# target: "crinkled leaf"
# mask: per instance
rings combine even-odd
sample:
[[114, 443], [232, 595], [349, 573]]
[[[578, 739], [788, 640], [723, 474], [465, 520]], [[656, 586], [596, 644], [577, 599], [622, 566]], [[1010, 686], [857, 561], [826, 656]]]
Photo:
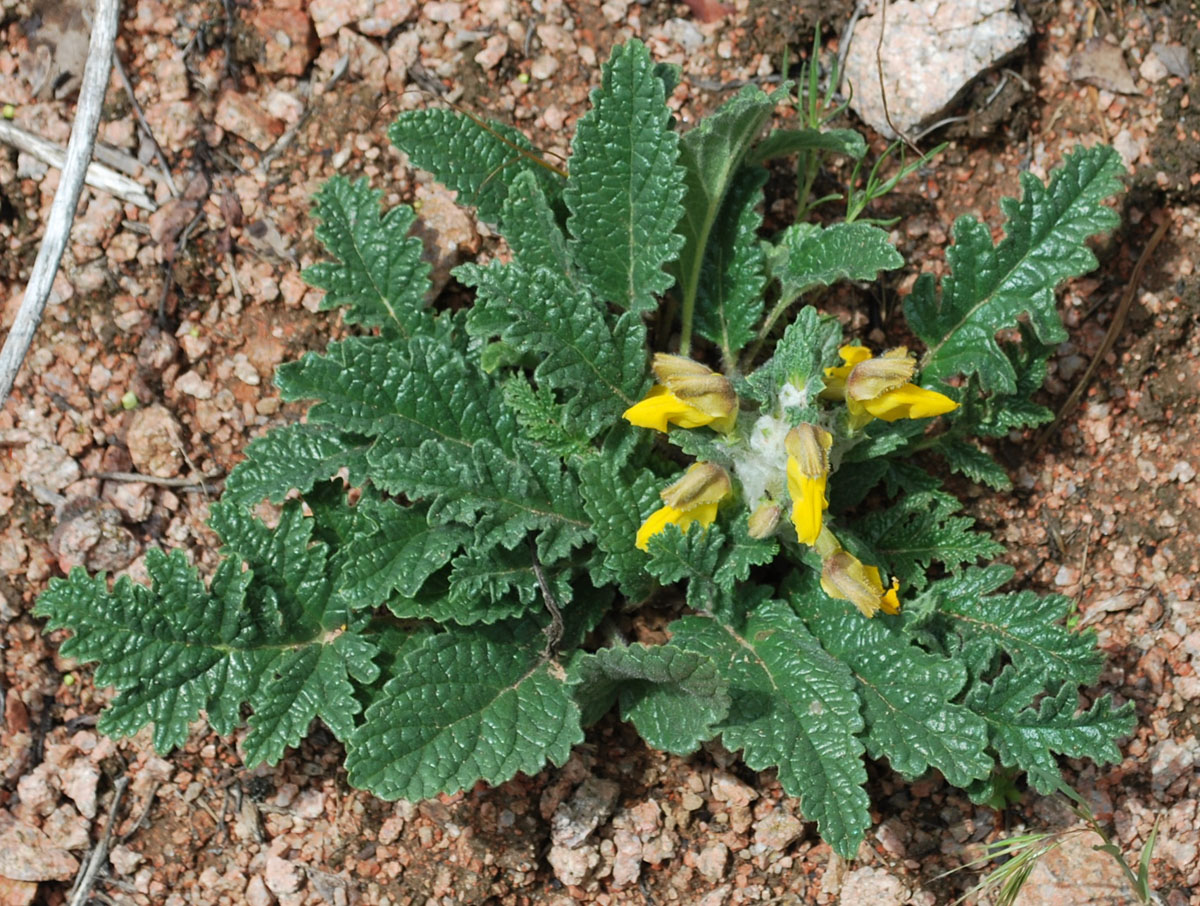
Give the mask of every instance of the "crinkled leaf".
[[819, 314], [812, 306], [804, 306], [797, 314], [775, 346], [774, 356], [746, 378], [750, 390], [760, 402], [768, 403], [778, 399], [781, 389], [789, 384], [801, 393], [791, 401], [791, 407], [799, 413], [815, 405], [817, 396], [824, 387], [824, 368], [836, 363], [836, 351], [842, 339], [842, 328], [834, 317]]
[[577, 123], [564, 199], [570, 211], [571, 252], [581, 278], [599, 298], [640, 314], [657, 307], [655, 296], [670, 287], [672, 280], [663, 267], [676, 256], [683, 242], [674, 230], [682, 213], [682, 170], [677, 164], [679, 138], [668, 127], [670, 111], [665, 104], [663, 85], [644, 45], [638, 40], [617, 47], [602, 68], [601, 87], [591, 93], [592, 108]]
[[1004, 547], [985, 534], [974, 530], [971, 517], [953, 515], [961, 509], [960, 501], [942, 491], [906, 495], [886, 509], [873, 512], [854, 524], [855, 533], [874, 555], [869, 560], [901, 580], [902, 586], [922, 589], [928, 584], [927, 572], [932, 562], [938, 561], [951, 571], [958, 571], [963, 565], [998, 556], [1004, 552]]
[[639, 317], [627, 313], [610, 325], [606, 313], [587, 291], [569, 282], [563, 275], [541, 268], [529, 274], [516, 264], [494, 263], [486, 268], [466, 264], [455, 271], [460, 282], [477, 287], [477, 297], [468, 322], [469, 332], [478, 337], [498, 336], [522, 352], [539, 358], [533, 374], [539, 385], [558, 390], [566, 396], [569, 427], [593, 437], [636, 401], [646, 380], [645, 327]]
[[706, 248], [696, 298], [696, 331], [721, 349], [727, 366], [736, 362], [736, 355], [756, 336], [756, 329], [763, 316], [766, 279], [766, 257], [758, 232], [763, 219], [756, 207], [762, 203], [762, 186], [766, 183], [767, 171], [761, 168], [745, 168], [737, 173], [726, 194], [718, 217], [712, 228]]
[[968, 679], [964, 664], [926, 652], [914, 645], [885, 618], [865, 619], [857, 610], [843, 602], [831, 603], [810, 594], [793, 597], [794, 605], [824, 649], [852, 670], [866, 723], [865, 741], [871, 758], [887, 757], [893, 768], [909, 778], [921, 775], [931, 766], [939, 770], [952, 784], [961, 787], [990, 775], [994, 759], [985, 751], [988, 739], [984, 720], [954, 700]]
[[593, 522], [597, 545], [605, 555], [592, 573], [597, 585], [616, 582], [624, 595], [632, 601], [643, 600], [653, 587], [653, 577], [647, 569], [646, 554], [635, 547], [636, 535], [644, 517], [661, 505], [657, 494], [664, 484], [646, 469], [621, 468], [604, 457], [595, 457], [580, 464], [578, 471], [585, 509]]
[[779, 280], [783, 297], [793, 299], [818, 286], [829, 286], [841, 280], [876, 280], [879, 271], [896, 269], [904, 264], [904, 259], [890, 243], [887, 232], [873, 225], [862, 223], [839, 223], [824, 227], [809, 223], [796, 223], [785, 229], [769, 256], [769, 266], [772, 276]]
[[518, 174], [530, 172], [549, 194], [557, 194], [562, 179], [542, 161], [527, 138], [515, 128], [498, 122], [483, 120], [445, 107], [403, 112], [389, 128], [388, 135], [393, 144], [408, 154], [413, 165], [432, 172], [441, 183], [459, 193], [459, 203], [475, 206], [481, 220], [494, 224], [501, 220], [503, 202]]
[[370, 189], [365, 179], [352, 182], [338, 175], [327, 180], [315, 196], [314, 217], [320, 221], [314, 234], [339, 261], [318, 263], [304, 270], [305, 281], [327, 292], [320, 305], [323, 310], [345, 305], [343, 317], [346, 322], [381, 328], [385, 336], [407, 337], [431, 330], [432, 317], [425, 309], [424, 297], [430, 288], [428, 264], [422, 258], [422, 241], [408, 235], [416, 216], [408, 205], [397, 205], [380, 217], [381, 192]]
[[1021, 671], [1041, 671], [1049, 682], [1067, 681], [1079, 684], [1096, 682], [1102, 661], [1092, 632], [1071, 632], [1060, 624], [1072, 606], [1070, 600], [1060, 595], [1041, 596], [1031, 591], [1023, 591], [994, 594], [995, 590], [1012, 578], [1015, 570], [1006, 565], [997, 564], [980, 569], [970, 568], [957, 575], [933, 582], [914, 602], [914, 616], [930, 609], [947, 622], [964, 646], [979, 643], [1005, 652]]
[[[582, 653], [572, 665], [572, 677], [589, 688], [589, 694], [605, 693], [592, 701], [615, 695], [619, 699], [622, 718], [632, 722], [649, 746], [681, 755], [689, 754], [717, 733], [715, 726], [727, 716], [730, 702], [727, 683], [710, 657], [669, 644], [653, 646], [637, 644], [601, 649], [592, 654]], [[602, 714], [585, 714], [583, 723], [590, 724]]]
[[518, 373], [503, 383], [503, 397], [505, 405], [515, 416], [521, 429], [529, 439], [546, 447], [564, 458], [583, 453], [591, 448], [591, 436], [584, 433], [571, 417], [567, 406], [558, 401], [555, 392], [551, 387], [541, 386], [534, 388], [524, 374]]
[[963, 474], [971, 480], [1001, 491], [1009, 489], [1012, 482], [1005, 470], [994, 460], [990, 454], [968, 441], [956, 438], [943, 436], [932, 448], [944, 456], [953, 471]]
[[351, 783], [385, 799], [422, 799], [467, 788], [480, 780], [496, 785], [521, 772], [536, 774], [548, 760], [558, 766], [565, 762], [573, 745], [583, 740], [578, 711], [561, 667], [541, 657], [542, 636], [500, 625], [484, 629], [460, 628], [431, 637], [398, 665], [396, 675], [366, 712], [364, 723], [352, 734], [347, 745], [346, 765]]
[[276, 504], [281, 503], [293, 488], [305, 495], [316, 483], [333, 478], [342, 468], [347, 468], [351, 484], [361, 484], [365, 476], [367, 451], [371, 443], [366, 439], [343, 433], [322, 425], [296, 423], [275, 428], [264, 436], [253, 441], [246, 449], [246, 458], [235, 467], [226, 482], [222, 498], [225, 502], [246, 505], [256, 504], [265, 498]]
[[1036, 671], [1023, 671], [1008, 666], [991, 685], [979, 684], [971, 688], [966, 700], [967, 705], [982, 715], [989, 725], [991, 741], [1003, 765], [1019, 767], [1027, 772], [1034, 787], [1045, 796], [1054, 792], [1062, 781], [1055, 753], [1075, 758], [1089, 758], [1100, 764], [1119, 762], [1122, 756], [1114, 741], [1129, 734], [1135, 725], [1134, 705], [1131, 701], [1116, 709], [1108, 695], [1099, 699], [1086, 711], [1078, 712], [1078, 696], [1075, 682], [1064, 683], [1055, 694], [1043, 696], [1035, 707], [1035, 701], [1045, 690], [1043, 677]]
[[1098, 263], [1086, 243], [1088, 237], [1115, 228], [1119, 216], [1102, 202], [1122, 189], [1119, 178], [1124, 171], [1119, 154], [1111, 146], [1099, 145], [1070, 152], [1045, 186], [1030, 173], [1021, 173], [1022, 199], [1002, 199], [1006, 237], [994, 247], [990, 229], [969, 216], [959, 217], [954, 226], [954, 243], [945, 254], [951, 273], [944, 278], [939, 298], [930, 279], [918, 281], [904, 306], [910, 328], [929, 347], [922, 361], [922, 375], [928, 379], [944, 379], [956, 374], [978, 374], [983, 390], [1012, 393], [1016, 387], [1015, 369], [994, 338], [998, 330], [1015, 327], [1021, 315], [1027, 315], [1039, 339], [1048, 345], [1062, 342], [1067, 336], [1056, 309], [1054, 290], [1062, 281], [1090, 271]]
[[533, 173], [520, 172], [513, 180], [503, 206], [502, 233], [512, 250], [514, 258], [527, 273], [543, 267], [560, 276], [571, 276], [573, 270], [565, 236], [540, 184]]
[[429, 576], [449, 562], [451, 557], [472, 536], [466, 528], [457, 526], [431, 526], [424, 508], [401, 506], [386, 500], [365, 500], [360, 504], [368, 521], [346, 546], [343, 561], [341, 592], [353, 609], [381, 606], [394, 592], [409, 598], [416, 594]]
[[854, 679], [846, 665], [827, 654], [790, 608], [778, 601], [759, 605], [742, 630], [704, 617], [686, 617], [672, 624], [672, 644], [710, 656], [728, 683], [732, 701], [728, 717], [720, 727], [726, 747], [743, 750], [744, 762], [755, 771], [777, 766], [780, 783], [786, 794], [799, 797], [805, 818], [816, 821], [822, 837], [841, 855], [852, 858], [870, 821], [862, 743], [857, 736], [864, 728]]

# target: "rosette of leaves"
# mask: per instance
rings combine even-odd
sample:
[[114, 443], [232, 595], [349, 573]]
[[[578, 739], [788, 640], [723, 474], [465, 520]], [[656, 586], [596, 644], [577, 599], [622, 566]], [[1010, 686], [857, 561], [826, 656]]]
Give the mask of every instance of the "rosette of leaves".
[[[793, 303], [838, 280], [870, 280], [902, 263], [883, 231], [866, 223], [796, 223], [774, 238], [762, 236], [763, 156], [796, 145], [795, 129], [783, 143], [766, 128], [780, 97], [749, 86], [682, 135], [664, 103], [676, 77], [635, 40], [615, 50], [577, 128], [566, 173], [546, 163], [517, 130], [445, 109], [403, 113], [390, 139], [498, 229], [512, 254], [455, 271], [476, 296], [465, 312], [426, 305], [429, 283], [409, 206], [380, 211], [380, 192], [337, 176], [316, 194], [317, 235], [332, 257], [304, 274], [360, 333], [280, 368], [276, 379], [285, 399], [313, 401], [305, 421], [274, 429], [252, 443], [211, 516], [224, 559], [207, 584], [180, 552], [147, 555], [148, 586], [72, 572], [40, 597], [37, 612], [70, 633], [62, 654], [97, 664], [96, 684], [117, 689], [100, 729], [125, 736], [150, 723], [160, 751], [181, 744], [201, 715], [222, 735], [238, 730], [247, 704], [246, 762], [275, 762], [321, 718], [344, 745], [350, 782], [384, 797], [418, 799], [563, 763], [588, 726], [615, 706], [654, 747], [687, 754], [718, 735], [754, 769], [777, 768], [781, 784], [839, 854], [853, 856], [869, 822], [865, 758], [885, 760], [905, 778], [936, 770], [983, 802], [995, 793], [992, 780], [1022, 769], [1039, 790], [1057, 783], [1056, 754], [1113, 761], [1132, 714], [1102, 699], [1080, 712], [1076, 691], [1101, 669], [1093, 637], [1064, 628], [1067, 600], [1005, 589], [1013, 570], [978, 562], [1001, 553], [910, 456], [931, 447], [972, 478], [999, 485], [1003, 473], [969, 438], [998, 435], [1046, 418], [1029, 397], [1041, 386], [1046, 348], [1064, 336], [1052, 300], [1055, 285], [1095, 264], [1084, 240], [1114, 223], [1102, 200], [1117, 190], [1118, 158], [1107, 148], [1074, 151], [1046, 186], [1026, 177], [1021, 200], [1007, 203], [1006, 239], [993, 246], [987, 226], [960, 219], [940, 291], [923, 278], [904, 306], [912, 329], [927, 347], [923, 373], [963, 402], [938, 435], [919, 423], [874, 423], [840, 468], [831, 513], [853, 550], [901, 580], [904, 612], [871, 620], [824, 594], [802, 548], [786, 539], [750, 537], [735, 506], [705, 530], [668, 528], [642, 553], [634, 537], [678, 463], [677, 452], [619, 417], [647, 390], [653, 321], [668, 338], [673, 310], [683, 346], [727, 371], [747, 400], [766, 406], [787, 382], [817, 394], [842, 336], [836, 323], [805, 307], [778, 340], [771, 326]], [[665, 645], [629, 642], [621, 616], [652, 597], [674, 617]], [[673, 431], [669, 441], [704, 448], [720, 439]], [[269, 523], [254, 515], [264, 498], [278, 507]], [[1020, 343], [995, 336], [1027, 320]], [[828, 147], [861, 156], [866, 144], [839, 142]]]

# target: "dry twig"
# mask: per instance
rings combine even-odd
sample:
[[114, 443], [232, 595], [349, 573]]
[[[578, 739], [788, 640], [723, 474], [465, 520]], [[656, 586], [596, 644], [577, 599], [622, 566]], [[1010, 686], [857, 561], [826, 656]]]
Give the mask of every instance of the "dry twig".
[[124, 794], [129, 782], [128, 777], [122, 776], [114, 783], [114, 797], [103, 835], [88, 857], [82, 875], [73, 887], [68, 906], [83, 906], [92, 895], [91, 889], [106, 862], [116, 819]]
[[74, 123], [59, 184], [46, 223], [45, 233], [18, 313], [0, 354], [0, 406], [6, 401], [18, 371], [42, 317], [70, 231], [90, 160], [109, 74], [119, 15], [119, 0], [97, 0], [89, 49]]

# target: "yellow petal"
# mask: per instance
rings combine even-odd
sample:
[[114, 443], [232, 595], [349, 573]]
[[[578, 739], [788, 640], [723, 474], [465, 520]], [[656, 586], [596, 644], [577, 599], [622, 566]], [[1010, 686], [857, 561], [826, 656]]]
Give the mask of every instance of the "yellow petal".
[[731, 493], [731, 483], [727, 472], [720, 466], [710, 462], [698, 462], [690, 466], [683, 476], [659, 494], [667, 505], [683, 510], [688, 510], [703, 504], [716, 503]]
[[678, 525], [684, 533], [691, 525], [697, 522], [706, 528], [714, 522], [719, 504], [715, 503], [703, 504], [684, 511], [668, 505], [658, 509], [647, 518], [639, 529], [635, 541], [635, 546], [642, 551], [648, 551], [648, 543], [650, 538], [661, 532], [670, 524]]
[[938, 392], [921, 388], [913, 384], [905, 384], [899, 387], [885, 392], [876, 398], [862, 401], [862, 405], [872, 416], [890, 422], [905, 418], [915, 419], [932, 417], [950, 412], [957, 408], [959, 404], [950, 398]]
[[842, 549], [825, 559], [821, 577], [821, 586], [830, 597], [851, 602], [868, 618], [872, 617], [881, 609], [889, 613], [899, 612], [899, 605], [897, 590], [899, 584], [895, 582], [885, 594], [878, 568], [862, 564], [857, 558]]
[[871, 352], [864, 347], [847, 345], [839, 348], [839, 355], [845, 364], [825, 369], [825, 387], [820, 394], [820, 398], [833, 401], [843, 401], [846, 397], [846, 385], [848, 377], [856, 365], [871, 358]]
[[915, 372], [916, 366], [915, 358], [907, 354], [907, 350], [902, 347], [887, 352], [880, 356], [871, 358], [854, 366], [846, 382], [846, 392], [849, 398], [862, 401], [876, 398], [909, 382]]
[[679, 399], [662, 386], [654, 386], [645, 398], [625, 411], [622, 416], [634, 426], [666, 432], [671, 423], [687, 429], [707, 425], [714, 421], [713, 417]]
[[844, 345], [838, 349], [839, 355], [848, 366], [852, 367], [873, 357], [870, 350], [863, 346], [849, 345]]
[[829, 506], [826, 496], [827, 477], [823, 475], [816, 478], [806, 475], [797, 460], [789, 455], [787, 463], [787, 479], [789, 494], [792, 500], [791, 518], [800, 542], [809, 545], [814, 545], [821, 532], [823, 511]]

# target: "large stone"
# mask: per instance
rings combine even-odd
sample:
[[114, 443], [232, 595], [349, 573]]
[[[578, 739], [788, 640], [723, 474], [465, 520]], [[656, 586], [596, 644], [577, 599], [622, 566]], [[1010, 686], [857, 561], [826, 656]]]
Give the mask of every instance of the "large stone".
[[1138, 901], [1114, 857], [1093, 848], [1102, 841], [1091, 832], [1082, 827], [1064, 834], [1060, 845], [1042, 857], [1037, 863], [1014, 902], [1014, 906], [1077, 906], [1085, 903], [1089, 906], [1131, 906]]
[[135, 412], [128, 430], [126, 441], [132, 461], [138, 472], [158, 477], [169, 478], [178, 475], [183, 465], [181, 427], [170, 411], [160, 405], [153, 405]]
[[[1031, 35], [1031, 24], [1016, 11], [1013, 0], [964, 0], [952, 3], [941, 0], [898, 0], [888, 4], [883, 42], [877, 63], [876, 54], [883, 16], [877, 14], [859, 20], [855, 27], [844, 73], [853, 90], [851, 106], [867, 124], [888, 138], [897, 137], [891, 125], [908, 135], [941, 118], [975, 77], [1004, 60], [1024, 45]], [[886, 95], [886, 113], [880, 89], [880, 68]]]

